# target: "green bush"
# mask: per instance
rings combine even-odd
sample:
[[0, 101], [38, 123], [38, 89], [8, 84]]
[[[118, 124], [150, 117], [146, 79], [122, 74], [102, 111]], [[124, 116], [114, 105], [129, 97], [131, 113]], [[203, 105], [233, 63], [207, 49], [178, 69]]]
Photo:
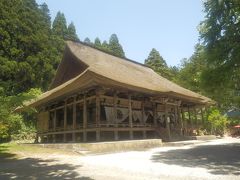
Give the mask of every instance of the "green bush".
[[[4, 141], [9, 140], [15, 135], [20, 134], [28, 129], [29, 127], [25, 125], [26, 123], [24, 122], [23, 115], [16, 112], [16, 108], [22, 106], [24, 106], [24, 102], [36, 97], [37, 95], [41, 93], [41, 91], [37, 89], [31, 89], [28, 93], [24, 93], [14, 96], [7, 96], [3, 88], [0, 88], [0, 142]], [[27, 109], [28, 114], [30, 114], [34, 112], [34, 110], [29, 108], [30, 109]]]
[[222, 115], [220, 111], [216, 108], [214, 107], [209, 110], [208, 119], [208, 127], [211, 132], [211, 134], [222, 135], [224, 135], [225, 132], [228, 124], [229, 124], [229, 121], [226, 116]]

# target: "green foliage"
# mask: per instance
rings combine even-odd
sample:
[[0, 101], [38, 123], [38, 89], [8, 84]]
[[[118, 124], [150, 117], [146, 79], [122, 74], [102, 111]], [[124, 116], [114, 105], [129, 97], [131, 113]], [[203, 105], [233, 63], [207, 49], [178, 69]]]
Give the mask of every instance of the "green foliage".
[[109, 46], [107, 42], [108, 41], [103, 41], [101, 48], [101, 50], [102, 50], [108, 53], [111, 53], [111, 49], [110, 51]]
[[91, 41], [88, 37], [84, 39], [84, 43], [89, 44], [87, 45], [92, 45], [92, 42]]
[[10, 0], [1, 0], [0, 5], [0, 72], [0, 139], [8, 139], [21, 132], [27, 134], [34, 129], [34, 122], [32, 116], [29, 115], [29, 112], [22, 115], [18, 114], [14, 111], [16, 107], [22, 105], [23, 101], [31, 98], [38, 94], [38, 90], [31, 90], [31, 88], [38, 88], [46, 91], [55, 74], [55, 72], [62, 57], [66, 39], [74, 40], [78, 40], [73, 22], [68, 27], [63, 13], [58, 13], [51, 27], [51, 20], [49, 10], [46, 3], [39, 5], [33, 0]]
[[0, 9], [1, 7], [0, 16], [1, 17], [0, 24], [0, 35], [1, 39], [0, 44], [0, 85], [5, 88], [8, 95], [14, 95], [28, 90], [33, 87], [41, 88], [46, 90], [54, 75], [56, 67], [59, 61], [54, 50], [52, 44], [50, 16], [49, 15], [49, 11], [46, 5], [38, 6], [34, 0], [26, 0], [22, 1], [14, 0], [10, 1], [4, 0], [0, 2]]
[[193, 91], [199, 93], [209, 95], [205, 93], [205, 89], [202, 88], [202, 82], [201, 75], [202, 77], [202, 72], [206, 67], [206, 62], [204, 56], [204, 48], [200, 45], [196, 45], [194, 54], [188, 59], [183, 59], [181, 63], [181, 66], [178, 73], [176, 77], [176, 82], [180, 85]]
[[145, 60], [145, 64], [152, 68], [153, 70], [162, 76], [168, 79], [171, 79], [172, 78], [170, 68], [168, 67], [166, 62], [160, 54], [154, 47], [149, 54], [148, 58]]
[[98, 38], [99, 37], [95, 38], [95, 40], [93, 44], [89, 38], [85, 38], [84, 41], [84, 43], [88, 44], [88, 45], [96, 48], [105, 52], [113, 55], [116, 56], [123, 58], [125, 58], [125, 54], [116, 34], [112, 34], [109, 40], [109, 44], [107, 41], [103, 41], [103, 43], [100, 42], [102, 41]]
[[100, 39], [97, 37], [96, 39], [95, 37], [94, 46], [95, 47], [99, 49], [103, 48], [102, 47], [102, 45]]
[[62, 38], [63, 39], [65, 39], [68, 31], [67, 26], [67, 24], [66, 19], [64, 14], [59, 11], [56, 16], [52, 24], [52, 32], [53, 34], [58, 36]]
[[112, 54], [116, 56], [124, 58], [125, 56], [125, 54], [121, 45], [119, 42], [118, 38], [116, 34], [112, 34], [110, 37], [109, 41], [109, 45], [108, 46], [111, 53]]
[[76, 33], [76, 29], [72, 21], [68, 26], [67, 31], [66, 40], [79, 41], [79, 39]]
[[215, 108], [211, 108], [209, 111], [208, 116], [208, 123], [210, 127], [212, 134], [223, 135], [226, 129], [228, 124], [229, 124], [229, 121], [226, 116], [222, 115], [219, 110]]
[[0, 21], [0, 86], [5, 88], [8, 95], [15, 95], [28, 90], [34, 87], [43, 89], [44, 91], [47, 90], [55, 74], [55, 72], [61, 59], [65, 45], [64, 40], [70, 39], [71, 40], [78, 40], [75, 28], [73, 23], [70, 23], [68, 27], [64, 14], [59, 12], [53, 22], [52, 27], [51, 26], [51, 20], [49, 10], [46, 4], [38, 5], [36, 4], [35, 0], [26, 0], [22, 1], [14, 0], [9, 1], [7, 0], [1, 0], [0, 5], [1, 10], [0, 13], [1, 20]]
[[239, 93], [240, 91], [240, 47], [239, 41], [240, 37], [240, 4], [238, 0], [214, 0], [204, 2], [204, 5], [206, 16], [205, 20], [200, 24], [200, 33], [203, 44], [205, 48], [207, 67], [202, 73], [203, 87], [210, 94], [214, 97], [217, 95], [220, 103], [227, 107], [232, 106], [240, 107]]
[[22, 93], [15, 96], [7, 96], [3, 88], [1, 88], [0, 91], [0, 127], [1, 131], [0, 136], [0, 141], [10, 139], [12, 135], [17, 134], [24, 128], [26, 129], [22, 115], [21, 115], [16, 112], [16, 108], [17, 108], [24, 105], [24, 101], [25, 101], [29, 100], [38, 96], [41, 92], [39, 89], [32, 89], [27, 93]]

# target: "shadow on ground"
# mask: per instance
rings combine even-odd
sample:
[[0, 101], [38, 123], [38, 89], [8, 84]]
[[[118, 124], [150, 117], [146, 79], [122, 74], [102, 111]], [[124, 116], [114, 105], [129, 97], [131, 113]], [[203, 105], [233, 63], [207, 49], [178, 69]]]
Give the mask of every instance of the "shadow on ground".
[[56, 163], [57, 161], [53, 159], [44, 160], [35, 158], [28, 158], [20, 159], [14, 154], [9, 153], [7, 152], [7, 148], [1, 147], [0, 150], [0, 179], [18, 179], [23, 180], [34, 179], [38, 180], [39, 179], [73, 179], [88, 180], [92, 180], [92, 179], [88, 177], [84, 177], [80, 175], [75, 170], [81, 166], [75, 166], [68, 164], [58, 164]]
[[214, 145], [207, 145], [197, 146], [193, 148], [189, 149], [180, 149], [172, 150], [165, 152], [160, 152], [154, 153], [151, 160], [154, 162], [159, 162], [168, 164], [173, 165], [178, 165], [186, 167], [197, 167], [204, 168], [208, 169], [210, 173], [214, 174], [223, 175], [240, 175], [240, 143], [232, 143], [234, 144]]

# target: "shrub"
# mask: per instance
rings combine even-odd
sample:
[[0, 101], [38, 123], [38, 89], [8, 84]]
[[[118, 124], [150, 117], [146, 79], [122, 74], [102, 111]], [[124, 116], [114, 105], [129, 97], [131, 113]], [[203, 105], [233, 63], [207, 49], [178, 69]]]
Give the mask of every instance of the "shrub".
[[221, 135], [223, 135], [224, 134], [228, 124], [229, 124], [229, 121], [226, 116], [222, 115], [218, 109], [214, 108], [213, 108], [211, 109], [210, 109], [208, 117], [208, 122], [210, 126], [210, 130], [212, 134]]
[[[7, 96], [5, 93], [3, 88], [0, 88], [0, 142], [3, 141], [10, 140], [13, 135], [20, 134], [23, 128], [27, 129], [26, 128], [22, 115], [16, 112], [16, 108], [20, 106], [23, 106], [25, 100], [26, 101], [36, 97], [41, 91], [34, 89], [30, 90], [28, 93], [24, 93], [14, 96]], [[29, 109], [28, 112], [33, 112], [33, 109]]]

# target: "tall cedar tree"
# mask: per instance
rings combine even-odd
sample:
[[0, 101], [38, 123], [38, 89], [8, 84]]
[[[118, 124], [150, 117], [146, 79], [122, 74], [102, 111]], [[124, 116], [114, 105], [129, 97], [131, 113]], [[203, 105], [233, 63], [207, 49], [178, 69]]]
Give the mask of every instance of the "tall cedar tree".
[[46, 89], [54, 74], [55, 57], [52, 52], [50, 40], [51, 40], [50, 34], [51, 30], [50, 23], [49, 11], [45, 3], [40, 9], [34, 0], [26, 0], [22, 1], [14, 0], [1, 0], [0, 5], [1, 10], [0, 13], [1, 20], [0, 25], [0, 86], [4, 87], [9, 95], [16, 94], [20, 92], [26, 91], [32, 87], [38, 87], [44, 89]]
[[67, 35], [68, 32], [66, 19], [63, 13], [59, 12], [58, 12], [52, 24], [52, 30], [53, 34], [59, 36], [63, 38], [61, 39], [65, 39]]
[[76, 29], [73, 22], [71, 22], [68, 26], [67, 31], [66, 40], [79, 41], [79, 39], [76, 33]]
[[169, 79], [170, 78], [170, 74], [169, 69], [166, 62], [160, 54], [154, 47], [149, 54], [148, 58], [145, 60], [145, 64], [152, 68], [153, 70], [162, 76]]
[[89, 44], [87, 45], [92, 45], [92, 42], [91, 41], [88, 37], [84, 39], [84, 43]]
[[181, 63], [181, 68], [177, 74], [176, 75], [177, 79], [177, 83], [184, 87], [189, 89], [195, 92], [198, 92], [202, 94], [206, 94], [205, 93], [204, 89], [202, 89], [201, 84], [201, 75], [203, 71], [206, 67], [206, 62], [204, 58], [204, 47], [198, 44], [195, 47], [195, 51], [193, 55], [188, 59], [183, 59]]
[[119, 42], [118, 38], [116, 34], [112, 34], [109, 40], [109, 44], [108, 46], [111, 53], [112, 54], [116, 56], [124, 58], [125, 56], [125, 54], [121, 45]]
[[108, 44], [106, 40], [104, 40], [101, 46], [101, 49], [106, 52], [109, 53], [111, 53], [111, 51]]
[[97, 36], [97, 38], [95, 38], [94, 44], [94, 48], [95, 47], [99, 49], [102, 49], [102, 45], [100, 40]]

